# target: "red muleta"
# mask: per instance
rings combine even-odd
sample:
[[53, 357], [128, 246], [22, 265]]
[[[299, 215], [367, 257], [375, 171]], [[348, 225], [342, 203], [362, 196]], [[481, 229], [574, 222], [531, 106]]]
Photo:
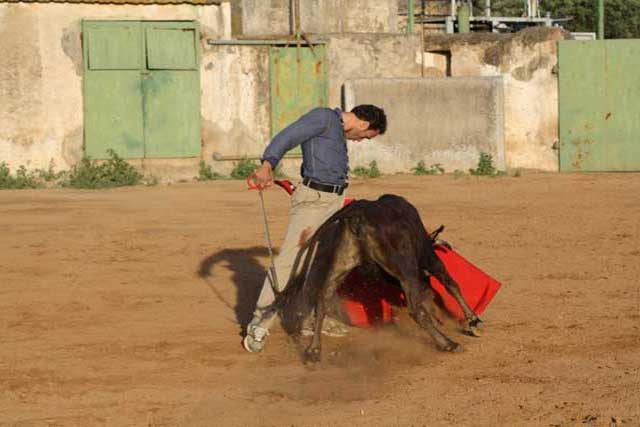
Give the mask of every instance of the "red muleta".
[[[359, 270], [355, 269], [349, 275], [339, 289], [338, 294], [344, 298], [343, 305], [352, 325], [360, 327], [368, 328], [393, 322], [393, 306], [402, 306], [406, 304], [404, 294], [400, 288], [386, 281], [382, 278], [366, 281]], [[464, 298], [477, 315], [482, 314], [501, 286], [499, 282], [476, 267], [455, 251], [442, 245], [436, 245], [435, 249], [438, 256], [444, 264], [450, 274], [459, 285]], [[455, 300], [437, 279], [430, 277], [430, 285], [434, 290], [441, 306], [455, 319], [464, 320], [464, 314]], [[275, 183], [284, 189], [291, 195], [295, 188], [289, 180], [276, 180]], [[345, 199], [345, 206], [356, 199]]]

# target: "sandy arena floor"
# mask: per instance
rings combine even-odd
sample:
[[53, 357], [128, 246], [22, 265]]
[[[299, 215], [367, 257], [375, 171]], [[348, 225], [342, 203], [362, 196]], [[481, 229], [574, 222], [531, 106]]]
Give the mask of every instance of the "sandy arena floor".
[[[97, 191], [52, 190], [0, 191], [0, 426], [216, 426], [239, 425], [296, 426], [423, 426], [640, 426], [640, 174], [601, 174], [579, 175], [532, 174], [517, 178], [473, 178], [396, 176], [354, 183], [349, 195], [369, 199], [387, 191], [405, 196], [418, 207], [427, 226], [446, 224], [444, 237], [464, 255], [504, 284], [484, 316], [486, 334], [481, 338], [465, 337], [448, 327], [448, 333], [466, 346], [462, 354], [437, 353], [431, 341], [409, 322], [401, 322], [399, 331], [353, 331], [347, 339], [325, 339], [325, 361], [315, 368], [302, 365], [297, 350], [279, 328], [273, 332], [263, 355], [246, 354], [240, 345], [240, 325], [247, 320], [268, 264], [257, 193], [246, 191], [244, 182], [228, 181]], [[273, 234], [279, 244], [287, 222], [288, 196], [278, 188], [266, 194]]]

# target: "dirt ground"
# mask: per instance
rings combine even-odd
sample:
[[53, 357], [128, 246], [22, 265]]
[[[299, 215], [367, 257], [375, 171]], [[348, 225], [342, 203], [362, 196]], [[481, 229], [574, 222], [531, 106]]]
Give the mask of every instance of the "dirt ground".
[[[485, 335], [481, 338], [462, 336], [451, 325], [445, 330], [466, 347], [461, 354], [438, 353], [427, 336], [405, 319], [396, 328], [379, 331], [352, 330], [348, 338], [325, 340], [323, 364], [312, 367], [302, 365], [298, 349], [279, 328], [274, 330], [262, 355], [248, 354], [241, 348], [240, 325], [247, 321], [264, 275], [267, 259], [257, 193], [246, 191], [243, 182], [225, 181], [97, 191], [58, 190], [0, 191], [0, 426], [221, 426], [244, 425], [287, 426], [397, 425], [432, 426], [640, 426], [640, 174], [526, 174], [522, 177], [476, 178], [394, 176], [354, 183], [349, 195], [369, 199], [384, 193], [402, 194], [417, 206], [427, 226], [446, 224], [445, 238], [470, 260], [502, 282], [503, 287], [485, 313]], [[276, 245], [285, 233], [289, 197], [278, 188], [265, 194]]]

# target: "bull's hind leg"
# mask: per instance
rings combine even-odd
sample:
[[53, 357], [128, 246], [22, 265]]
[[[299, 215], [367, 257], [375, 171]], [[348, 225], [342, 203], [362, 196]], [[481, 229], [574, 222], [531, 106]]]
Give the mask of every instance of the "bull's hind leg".
[[451, 294], [461, 307], [465, 316], [466, 324], [464, 330], [466, 334], [474, 336], [480, 336], [479, 328], [483, 325], [480, 319], [469, 306], [462, 295], [459, 285], [450, 275], [442, 262], [437, 256], [432, 248], [425, 250], [426, 266], [427, 271], [443, 284], [447, 291]]
[[321, 359], [321, 339], [323, 322], [328, 310], [336, 304], [337, 298], [337, 289], [344, 281], [349, 273], [361, 263], [361, 255], [356, 241], [349, 229], [346, 226], [340, 236], [341, 240], [333, 255], [333, 261], [329, 267], [329, 271], [324, 275], [319, 272], [326, 264], [320, 263], [313, 266], [306, 286], [319, 286], [315, 309], [315, 319], [314, 332], [312, 340], [305, 353], [305, 360], [311, 362], [319, 362]]
[[424, 287], [424, 282], [420, 280], [417, 273], [415, 276], [399, 278], [403, 289], [407, 298], [407, 302], [412, 316], [416, 322], [430, 334], [440, 349], [444, 351], [448, 351], [457, 352], [462, 351], [462, 346], [445, 335], [435, 326], [433, 318], [424, 306], [427, 299], [428, 292]]
[[427, 300], [429, 294], [418, 266], [416, 262], [411, 258], [401, 257], [397, 253], [389, 254], [385, 254], [378, 245], [370, 244], [370, 254], [375, 261], [388, 273], [393, 276], [399, 281], [407, 299], [407, 304], [413, 319], [423, 328], [427, 331], [434, 340], [439, 349], [446, 351], [458, 352], [462, 350], [462, 346], [445, 335], [435, 325], [433, 319], [425, 308], [424, 304]]

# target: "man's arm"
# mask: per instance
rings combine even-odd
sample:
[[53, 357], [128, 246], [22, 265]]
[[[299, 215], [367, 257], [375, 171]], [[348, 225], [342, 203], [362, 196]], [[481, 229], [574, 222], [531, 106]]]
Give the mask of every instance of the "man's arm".
[[323, 133], [326, 129], [328, 125], [330, 111], [323, 109], [314, 109], [277, 134], [265, 150], [262, 157], [262, 164], [249, 179], [255, 186], [261, 189], [272, 185], [272, 172], [283, 157], [288, 151], [308, 140]]

